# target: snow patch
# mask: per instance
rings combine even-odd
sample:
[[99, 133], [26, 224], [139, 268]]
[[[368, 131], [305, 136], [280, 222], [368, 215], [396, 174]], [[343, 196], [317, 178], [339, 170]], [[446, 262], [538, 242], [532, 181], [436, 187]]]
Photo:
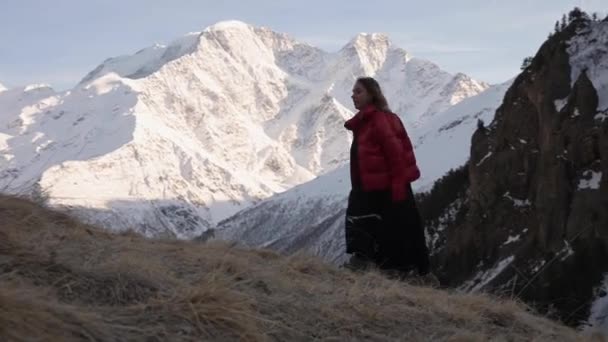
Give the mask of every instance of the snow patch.
[[570, 244], [567, 240], [564, 240], [564, 248], [558, 252], [558, 255], [561, 255], [560, 260], [562, 262], [566, 260], [566, 259], [574, 254], [574, 250], [572, 248]]
[[514, 260], [516, 256], [510, 256], [500, 261], [492, 268], [483, 272], [478, 272], [473, 279], [465, 283], [462, 288], [466, 291], [477, 292], [482, 289], [505, 270]]
[[597, 172], [590, 170], [586, 170], [588, 171], [583, 172], [583, 178], [579, 180], [578, 188], [579, 190], [590, 189], [594, 190], [599, 189], [602, 177], [602, 172]]
[[536, 274], [546, 263], [546, 261], [545, 260], [541, 260], [541, 261], [534, 266], [533, 266], [532, 270], [532, 274]]
[[507, 240], [502, 244], [503, 246], [506, 245], [520, 241], [521, 235], [518, 235], [514, 236], [509, 236]]
[[599, 331], [608, 334], [608, 274], [605, 274], [603, 282], [595, 291], [596, 295], [595, 299], [591, 305], [590, 314], [585, 331]]
[[512, 201], [514, 206], [517, 207], [521, 208], [522, 207], [528, 207], [532, 204], [531, 203], [528, 199], [524, 200], [517, 199], [512, 197], [510, 194], [510, 192], [508, 192], [504, 194], [503, 197], [511, 200]]
[[[439, 246], [438, 243], [441, 236], [439, 233], [443, 232], [449, 225], [455, 221], [457, 213], [461, 208], [463, 203], [462, 199], [458, 198], [453, 202], [447, 208], [438, 219], [437, 225], [433, 227], [428, 227], [425, 231], [429, 248], [431, 255], [435, 254], [442, 249], [443, 246]], [[429, 231], [429, 230], [433, 231], [432, 236]]]
[[488, 152], [476, 165], [476, 166], [480, 166], [485, 160], [491, 157], [493, 153], [492, 152]]
[[559, 99], [555, 100], [554, 103], [556, 111], [559, 112], [564, 108], [568, 101], [568, 97], [565, 97], [567, 98]]

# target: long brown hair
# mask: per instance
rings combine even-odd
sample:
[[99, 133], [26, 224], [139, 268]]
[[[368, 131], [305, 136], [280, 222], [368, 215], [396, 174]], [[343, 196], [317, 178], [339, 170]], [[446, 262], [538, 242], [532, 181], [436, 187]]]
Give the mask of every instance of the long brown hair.
[[378, 82], [374, 78], [370, 77], [359, 77], [356, 82], [363, 86], [370, 95], [371, 97], [371, 103], [379, 109], [386, 112], [391, 112], [390, 107], [389, 109], [388, 103], [384, 95]]

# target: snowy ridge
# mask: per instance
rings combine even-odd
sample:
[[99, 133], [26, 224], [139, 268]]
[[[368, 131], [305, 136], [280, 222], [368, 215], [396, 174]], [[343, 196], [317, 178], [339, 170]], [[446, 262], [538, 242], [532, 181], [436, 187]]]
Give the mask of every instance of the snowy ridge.
[[100, 77], [111, 72], [115, 73], [122, 77], [131, 78], [135, 79], [147, 76], [156, 71], [165, 64], [186, 54], [194, 52], [200, 33], [201, 32], [193, 32], [167, 45], [156, 44], [150, 47], [141, 50], [137, 52], [132, 56], [122, 56], [108, 59], [101, 65], [89, 73], [79, 84], [83, 84]]
[[0, 191], [25, 194], [38, 193], [48, 195], [50, 204], [69, 208], [87, 219], [120, 229], [136, 228], [150, 235], [168, 233], [185, 238], [196, 236], [233, 214], [268, 197], [326, 173], [344, 168], [347, 162], [351, 138], [341, 125], [353, 114], [349, 96], [355, 77], [362, 75], [376, 76], [382, 82], [396, 111], [412, 126], [432, 120], [439, 111], [488, 87], [463, 75], [449, 75], [430, 62], [412, 58], [403, 50], [393, 46], [386, 36], [377, 34], [360, 34], [336, 53], [328, 53], [271, 30], [233, 21], [219, 23], [199, 32], [189, 34], [166, 45], [156, 45], [131, 55], [108, 59], [85, 77], [77, 87], [59, 94], [42, 85], [0, 92]]

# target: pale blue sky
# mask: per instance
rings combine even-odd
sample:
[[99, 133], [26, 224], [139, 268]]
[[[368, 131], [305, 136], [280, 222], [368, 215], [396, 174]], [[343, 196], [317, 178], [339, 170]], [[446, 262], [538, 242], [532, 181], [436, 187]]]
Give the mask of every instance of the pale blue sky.
[[198, 31], [218, 21], [236, 19], [258, 26], [266, 26], [330, 51], [338, 49], [359, 32], [380, 32], [388, 34], [393, 42], [418, 57], [429, 59], [450, 72], [464, 72], [477, 79], [493, 83], [501, 82], [515, 75], [524, 57], [535, 53], [553, 27], [555, 21], [576, 5], [589, 12], [597, 11], [604, 17], [608, 10], [608, 0], [449, 0], [393, 1], [387, 0], [345, 1], [227, 0], [220, 1], [186, 0], [6, 0], [0, 7], [0, 82], [8, 86], [15, 86], [33, 83], [48, 83], [58, 89], [65, 89], [72, 86], [106, 58], [131, 53], [157, 42], [166, 43], [191, 31]]

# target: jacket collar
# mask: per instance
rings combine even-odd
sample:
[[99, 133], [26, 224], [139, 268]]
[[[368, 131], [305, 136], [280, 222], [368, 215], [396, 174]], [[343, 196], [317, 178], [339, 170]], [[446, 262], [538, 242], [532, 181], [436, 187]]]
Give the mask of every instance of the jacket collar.
[[377, 108], [372, 104], [366, 106], [362, 109], [354, 116], [352, 118], [345, 122], [344, 127], [349, 130], [354, 131], [358, 129], [364, 122], [368, 120], [373, 113], [377, 112]]

